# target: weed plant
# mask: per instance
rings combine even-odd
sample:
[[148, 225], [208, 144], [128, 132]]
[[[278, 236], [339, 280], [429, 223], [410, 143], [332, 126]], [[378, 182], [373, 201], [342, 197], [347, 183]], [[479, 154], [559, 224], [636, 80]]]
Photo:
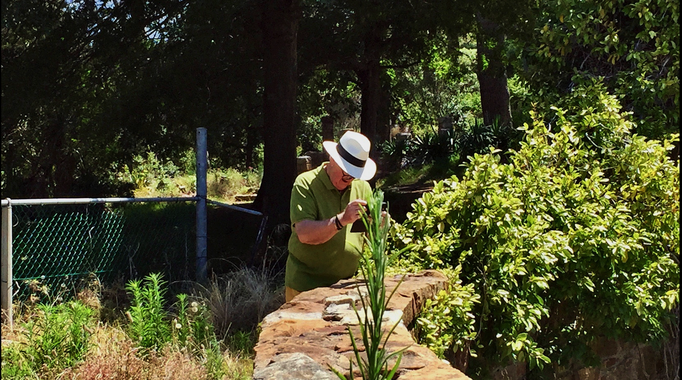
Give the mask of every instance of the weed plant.
[[178, 313], [172, 324], [172, 335], [175, 342], [180, 348], [185, 348], [192, 353], [199, 354], [202, 347], [212, 350], [216, 341], [213, 329], [207, 309], [203, 302], [199, 301], [193, 301], [189, 303], [187, 294], [178, 294], [176, 306]]
[[127, 315], [130, 321], [129, 328], [129, 333], [132, 339], [139, 344], [145, 354], [152, 350], [158, 351], [166, 344], [170, 341], [170, 327], [167, 321], [165, 321], [164, 300], [166, 282], [162, 279], [160, 274], [153, 273], [144, 278], [144, 283], [140, 280], [131, 280], [126, 287], [132, 296], [131, 306], [126, 315]]
[[93, 314], [93, 310], [80, 303], [72, 301], [68, 303], [54, 306], [48, 305], [39, 305], [38, 307], [43, 317], [27, 324], [27, 338], [31, 344], [25, 352], [36, 368], [41, 368], [45, 365], [49, 368], [59, 367], [64, 368], [72, 365], [83, 358], [89, 347], [89, 337], [90, 333], [86, 328]]
[[20, 379], [29, 378], [34, 375], [44, 378], [82, 361], [90, 346], [89, 341], [91, 331], [87, 326], [92, 322], [93, 310], [76, 301], [71, 301], [65, 304], [55, 305], [40, 304], [36, 306], [35, 317], [23, 324], [24, 340], [15, 343], [3, 349], [2, 379]]
[[[365, 239], [367, 246], [367, 254], [362, 255], [360, 262], [361, 274], [365, 281], [368, 301], [361, 297], [363, 319], [359, 311], [353, 307], [360, 324], [361, 336], [367, 360], [360, 356], [361, 349], [358, 347], [351, 329], [348, 329], [355, 356], [362, 378], [366, 380], [391, 380], [399, 367], [404, 349], [390, 353], [385, 348], [391, 335], [400, 322], [398, 321], [385, 335], [382, 324], [384, 312], [389, 301], [401, 283], [399, 283], [387, 297], [384, 281], [389, 259], [386, 253], [388, 233], [390, 228], [390, 219], [387, 214], [382, 214], [383, 192], [376, 189], [368, 203], [369, 213], [363, 213], [362, 219], [367, 229]], [[350, 360], [350, 378], [353, 379], [353, 360]], [[339, 378], [346, 379], [344, 375], [332, 368]], [[389, 368], [389, 361], [395, 357], [395, 364]], [[362, 293], [358, 286], [358, 294]]]
[[131, 306], [127, 314], [130, 320], [129, 331], [131, 337], [139, 346], [144, 354], [148, 354], [151, 350], [160, 351], [168, 344], [172, 342], [179, 348], [198, 356], [203, 355], [208, 359], [215, 358], [215, 349], [220, 355], [220, 346], [216, 338], [207, 308], [202, 301], [195, 301], [189, 302], [187, 294], [177, 294], [178, 299], [174, 306], [177, 311], [174, 319], [170, 320], [170, 314], [164, 310], [165, 283], [160, 274], [153, 273], [144, 278], [144, 282], [137, 280], [130, 281], [127, 287], [133, 297]]
[[162, 279], [160, 274], [153, 273], [144, 278], [144, 282], [136, 281], [129, 281], [128, 288], [133, 297], [132, 305], [128, 313], [130, 321], [130, 335], [134, 342], [141, 348], [144, 355], [156, 357], [158, 352], [168, 351], [171, 342], [174, 349], [189, 354], [200, 361], [208, 377], [212, 379], [222, 379], [226, 376], [237, 373], [233, 378], [244, 378], [244, 369], [231, 369], [226, 364], [221, 346], [221, 342], [217, 340], [209, 309], [206, 305], [206, 300], [201, 298], [194, 299], [186, 294], [177, 294], [177, 301], [174, 305], [175, 315], [171, 321], [172, 315], [164, 311], [163, 304], [166, 282]]

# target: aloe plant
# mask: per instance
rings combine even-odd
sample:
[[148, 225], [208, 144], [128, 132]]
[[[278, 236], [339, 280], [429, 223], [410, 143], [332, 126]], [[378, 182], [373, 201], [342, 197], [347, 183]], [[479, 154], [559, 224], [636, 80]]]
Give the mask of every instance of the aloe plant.
[[[363, 213], [362, 218], [367, 230], [365, 237], [366, 245], [366, 254], [362, 255], [360, 262], [360, 271], [365, 281], [362, 285], [358, 285], [358, 293], [361, 286], [365, 286], [367, 290], [367, 300], [361, 296], [362, 311], [357, 310], [353, 305], [358, 320], [367, 359], [362, 358], [350, 326], [348, 329], [355, 356], [363, 379], [368, 380], [375, 380], [392, 379], [400, 364], [404, 349], [390, 353], [385, 349], [388, 340], [400, 321], [394, 325], [386, 335], [382, 330], [382, 319], [388, 303], [400, 284], [400, 282], [387, 297], [384, 281], [386, 271], [390, 258], [386, 255], [387, 241], [391, 221], [387, 214], [382, 214], [382, 207], [384, 196], [382, 191], [376, 190], [368, 202], [368, 213]], [[339, 378], [346, 380], [345, 376], [338, 371], [332, 368]], [[389, 362], [393, 357], [397, 358], [395, 364], [389, 368]], [[353, 377], [353, 359], [350, 363], [350, 376]], [[365, 318], [360, 318], [362, 312]]]

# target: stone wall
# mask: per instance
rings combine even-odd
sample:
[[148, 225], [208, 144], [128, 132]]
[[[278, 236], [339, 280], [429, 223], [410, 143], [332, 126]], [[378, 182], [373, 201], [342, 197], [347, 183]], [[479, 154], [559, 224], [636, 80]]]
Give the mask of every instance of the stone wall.
[[561, 368], [557, 373], [557, 378], [561, 380], [660, 380], [667, 379], [662, 349], [655, 348], [647, 344], [638, 344], [602, 338], [596, 341], [593, 348], [601, 360], [601, 366], [593, 368], [583, 368], [576, 370]]
[[[564, 366], [552, 365], [552, 378], [559, 380], [672, 380], [679, 369], [679, 360], [673, 363], [666, 363], [664, 348], [655, 348], [648, 344], [641, 344], [619, 341], [605, 338], [601, 338], [596, 341], [592, 347], [602, 362], [599, 367], [581, 367], [573, 365]], [[527, 364], [523, 362], [504, 367], [496, 368], [491, 371], [493, 380], [523, 380], [527, 378]]]
[[[338, 378], [329, 368], [334, 368], [350, 379], [350, 367], [349, 360], [353, 357], [353, 379], [360, 376], [347, 328], [352, 328], [358, 347], [363, 347], [357, 318], [352, 308], [353, 302], [359, 310], [361, 306], [357, 280], [344, 280], [328, 288], [320, 288], [302, 293], [263, 320], [261, 332], [255, 350], [253, 380], [304, 379], [329, 380]], [[469, 379], [465, 375], [440, 359], [427, 348], [416, 344], [409, 330], [425, 301], [447, 286], [447, 278], [438, 272], [428, 270], [417, 274], [407, 275], [390, 301], [384, 316], [383, 325], [389, 329], [399, 321], [386, 346], [390, 353], [405, 348], [396, 379], [405, 380], [452, 380]], [[386, 279], [387, 295], [398, 285], [400, 277]], [[359, 286], [361, 293], [365, 286]]]

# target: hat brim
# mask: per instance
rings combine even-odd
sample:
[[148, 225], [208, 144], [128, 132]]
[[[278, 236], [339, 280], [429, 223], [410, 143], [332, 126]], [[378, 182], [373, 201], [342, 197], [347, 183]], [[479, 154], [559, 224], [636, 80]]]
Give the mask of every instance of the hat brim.
[[364, 167], [358, 167], [351, 164], [344, 160], [339, 154], [336, 148], [337, 144], [336, 142], [328, 141], [323, 141], [323, 147], [329, 155], [344, 171], [354, 178], [364, 180], [366, 181], [372, 179], [376, 173], [377, 168], [376, 164], [372, 159], [368, 158]]

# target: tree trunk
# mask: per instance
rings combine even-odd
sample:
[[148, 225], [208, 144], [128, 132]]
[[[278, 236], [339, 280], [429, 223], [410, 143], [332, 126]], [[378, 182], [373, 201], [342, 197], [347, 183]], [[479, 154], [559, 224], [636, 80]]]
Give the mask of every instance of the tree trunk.
[[379, 137], [377, 133], [378, 112], [380, 106], [381, 92], [379, 76], [380, 72], [379, 60], [369, 61], [367, 67], [357, 72], [359, 78], [361, 83], [361, 133], [368, 137], [374, 146], [377, 142]]
[[296, 146], [294, 117], [297, 80], [296, 41], [299, 9], [297, 0], [264, 0], [262, 4], [263, 8], [263, 31], [265, 80], [264, 99], [264, 169], [262, 183], [253, 207], [268, 215], [270, 227], [282, 223], [289, 223], [289, 205], [291, 190], [296, 174]]
[[380, 76], [381, 72], [380, 59], [380, 37], [378, 29], [374, 28], [365, 36], [365, 45], [364, 54], [366, 63], [362, 69], [356, 71], [360, 84], [362, 94], [361, 103], [361, 133], [365, 135], [372, 143], [372, 149], [369, 154], [373, 159], [377, 159], [377, 153], [376, 146], [383, 141], [381, 137], [378, 133], [378, 122], [379, 110], [381, 106], [381, 85]]
[[376, 133], [378, 137], [377, 144], [386, 141], [390, 139], [390, 132], [392, 123], [391, 106], [390, 80], [386, 80], [384, 76], [381, 81], [380, 86], [380, 106], [378, 110]]
[[330, 116], [325, 116], [321, 118], [322, 130], [322, 137], [323, 141], [335, 141], [334, 134], [334, 121], [332, 117]]
[[503, 57], [504, 35], [496, 23], [483, 17], [479, 13], [477, 17], [480, 29], [477, 38], [477, 76], [479, 83], [484, 124], [489, 125], [497, 120], [500, 126], [512, 124], [506, 73]]

